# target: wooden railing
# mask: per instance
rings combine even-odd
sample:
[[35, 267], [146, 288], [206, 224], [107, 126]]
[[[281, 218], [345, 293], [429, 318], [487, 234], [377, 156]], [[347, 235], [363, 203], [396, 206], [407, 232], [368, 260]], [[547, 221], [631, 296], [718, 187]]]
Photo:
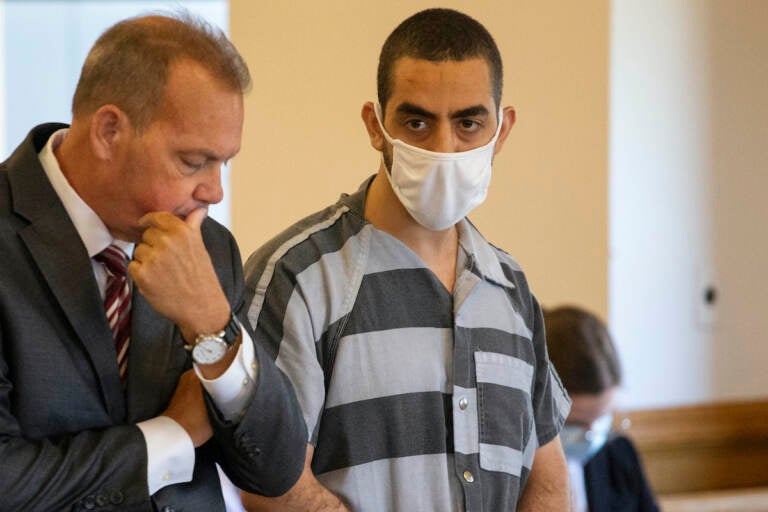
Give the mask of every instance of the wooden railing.
[[615, 415], [615, 428], [631, 438], [640, 452], [649, 481], [656, 494], [660, 496], [676, 493], [687, 493], [731, 489], [768, 487], [768, 401], [737, 403], [719, 403], [664, 409], [620, 412]]
[[659, 501], [662, 512], [768, 512], [768, 487], [751, 488], [676, 494], [662, 496]]

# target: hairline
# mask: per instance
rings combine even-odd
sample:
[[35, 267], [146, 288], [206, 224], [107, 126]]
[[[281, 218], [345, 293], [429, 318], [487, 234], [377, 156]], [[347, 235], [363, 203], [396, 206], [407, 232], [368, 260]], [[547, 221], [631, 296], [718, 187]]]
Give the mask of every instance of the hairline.
[[[90, 49], [82, 68], [72, 101], [72, 119], [81, 119], [91, 116], [105, 105], [112, 105], [124, 112], [136, 133], [142, 133], [159, 117], [168, 99], [167, 89], [170, 77], [179, 64], [185, 62], [197, 64], [211, 82], [217, 84], [222, 90], [244, 95], [253, 84], [248, 67], [241, 54], [221, 28], [183, 8], [172, 11], [157, 10], [119, 21], [104, 31]], [[105, 79], [98, 76], [111, 68], [104, 62], [121, 48], [116, 44], [130, 41], [132, 37], [144, 39], [144, 51], [183, 41], [190, 42], [189, 46], [159, 53], [167, 59], [163, 64], [163, 57], [146, 59], [152, 63], [148, 69], [156, 71], [154, 85], [149, 88], [154, 95], [139, 94], [137, 98], [144, 98], [143, 106], [136, 105], [134, 96], [119, 88], [113, 93], [105, 92], [104, 85], [113, 81], [114, 77]], [[141, 45], [133, 45], [122, 64], [127, 63]], [[152, 23], [160, 23], [157, 34], [151, 33]], [[205, 48], [211, 49], [210, 53], [205, 53]], [[135, 81], [135, 77], [127, 82]]]
[[382, 117], [385, 117], [386, 106], [394, 95], [395, 69], [402, 59], [407, 58], [418, 61], [427, 62], [437, 65], [444, 63], [461, 63], [474, 60], [481, 60], [485, 62], [490, 88], [489, 94], [494, 103], [494, 110], [497, 116], [501, 101], [501, 93], [499, 92], [497, 100], [494, 84], [493, 65], [489, 60], [481, 54], [467, 56], [466, 58], [460, 59], [447, 59], [433, 60], [410, 54], [404, 54], [392, 61], [391, 70], [388, 74], [389, 80], [388, 88], [390, 93], [388, 98], [384, 101], [380, 96], [378, 99], [382, 113]]

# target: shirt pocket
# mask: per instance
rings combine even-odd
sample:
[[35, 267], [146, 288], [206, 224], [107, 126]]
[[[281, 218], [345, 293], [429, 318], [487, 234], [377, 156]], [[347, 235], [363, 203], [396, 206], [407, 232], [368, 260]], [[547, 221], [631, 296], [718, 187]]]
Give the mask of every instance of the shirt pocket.
[[529, 363], [521, 359], [500, 353], [478, 351], [474, 354], [478, 397], [479, 435], [479, 456], [481, 469], [502, 472], [521, 477], [523, 465], [529, 468], [532, 458], [533, 423], [533, 410], [531, 396], [534, 372], [534, 367]]

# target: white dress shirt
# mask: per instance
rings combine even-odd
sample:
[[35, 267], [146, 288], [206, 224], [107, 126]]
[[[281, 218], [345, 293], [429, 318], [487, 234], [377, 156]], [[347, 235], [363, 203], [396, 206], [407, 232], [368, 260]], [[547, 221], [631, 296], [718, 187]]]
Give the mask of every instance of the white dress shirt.
[[[103, 300], [104, 299], [107, 276], [103, 266], [92, 258], [113, 243], [121, 247], [127, 255], [132, 256], [134, 243], [114, 239], [107, 228], [98, 216], [83, 200], [71, 186], [62, 172], [54, 154], [54, 149], [59, 146], [66, 136], [68, 129], [60, 129], [53, 134], [39, 154], [41, 164], [51, 184], [62, 203], [82, 240], [90, 257], [94, 273]], [[147, 470], [149, 494], [153, 494], [166, 485], [192, 481], [195, 458], [194, 444], [186, 431], [174, 420], [165, 416], [159, 416], [136, 424], [146, 441], [148, 466]], [[195, 370], [201, 382], [227, 420], [237, 421], [255, 391], [255, 385], [258, 368], [252, 342], [247, 332], [242, 329], [242, 342], [235, 359], [226, 372], [214, 380], [204, 379], [195, 365]]]
[[584, 473], [584, 467], [582, 463], [578, 461], [568, 460], [567, 464], [570, 480], [570, 486], [571, 512], [589, 512], [587, 498], [587, 494]]

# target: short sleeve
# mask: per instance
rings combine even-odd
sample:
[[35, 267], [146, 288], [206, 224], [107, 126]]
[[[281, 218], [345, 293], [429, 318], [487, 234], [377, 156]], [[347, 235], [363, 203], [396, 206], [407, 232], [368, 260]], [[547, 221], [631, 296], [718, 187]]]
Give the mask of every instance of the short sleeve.
[[531, 311], [533, 318], [532, 340], [536, 362], [536, 366], [532, 399], [533, 404], [538, 445], [542, 446], [548, 443], [558, 435], [564, 424], [570, 410], [571, 402], [553, 364], [549, 359], [546, 346], [546, 336], [541, 308], [535, 297], [531, 297], [533, 307]]
[[247, 283], [261, 283], [261, 286], [254, 286], [254, 296], [248, 311], [248, 320], [253, 329], [256, 343], [263, 345], [275, 359], [276, 364], [290, 380], [300, 404], [309, 435], [308, 442], [314, 444], [318, 425], [324, 404], [325, 396], [324, 373], [317, 354], [315, 334], [309, 309], [295, 275], [278, 260], [275, 265], [255, 265], [254, 268], [263, 268], [266, 275], [246, 275]]

